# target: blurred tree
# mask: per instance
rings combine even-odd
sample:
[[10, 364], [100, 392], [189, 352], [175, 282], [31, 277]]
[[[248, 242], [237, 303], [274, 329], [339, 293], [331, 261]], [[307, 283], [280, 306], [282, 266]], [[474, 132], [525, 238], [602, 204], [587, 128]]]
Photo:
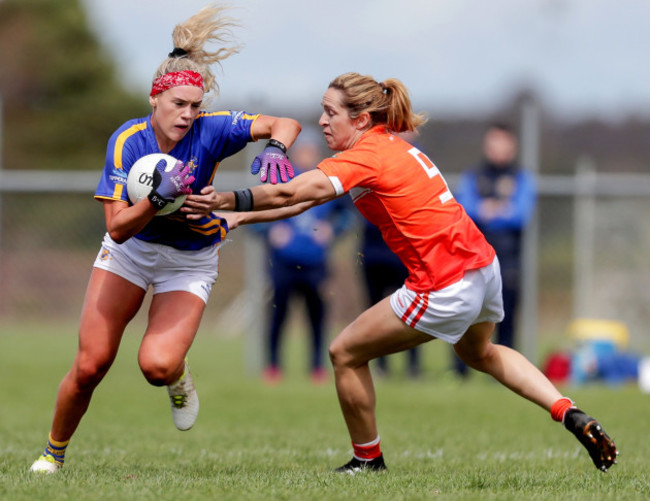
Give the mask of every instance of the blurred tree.
[[112, 131], [129, 117], [146, 115], [149, 111], [148, 102], [141, 96], [135, 96], [120, 86], [113, 63], [90, 29], [81, 0], [0, 0], [0, 76], [0, 94], [3, 100], [4, 115], [3, 166], [9, 169], [100, 169], [104, 161], [106, 143]]

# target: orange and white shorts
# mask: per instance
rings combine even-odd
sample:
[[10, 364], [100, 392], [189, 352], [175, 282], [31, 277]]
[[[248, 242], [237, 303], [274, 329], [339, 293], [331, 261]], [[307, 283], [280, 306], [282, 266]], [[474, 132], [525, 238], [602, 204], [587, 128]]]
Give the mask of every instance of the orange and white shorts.
[[491, 264], [480, 269], [468, 271], [461, 280], [441, 290], [417, 293], [403, 286], [391, 295], [390, 302], [393, 311], [404, 323], [417, 330], [443, 340], [451, 344], [456, 344], [471, 325], [487, 321], [497, 323], [503, 320], [504, 315], [499, 260], [495, 258]]

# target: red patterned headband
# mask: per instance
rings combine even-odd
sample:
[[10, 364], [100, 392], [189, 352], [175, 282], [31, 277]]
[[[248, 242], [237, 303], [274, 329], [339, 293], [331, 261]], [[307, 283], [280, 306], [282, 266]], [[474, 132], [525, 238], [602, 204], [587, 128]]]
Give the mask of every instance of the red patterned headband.
[[198, 87], [203, 91], [203, 79], [200, 73], [187, 70], [185, 71], [171, 72], [163, 75], [157, 78], [153, 81], [152, 88], [150, 96], [154, 96], [171, 88], [174, 87], [186, 85]]

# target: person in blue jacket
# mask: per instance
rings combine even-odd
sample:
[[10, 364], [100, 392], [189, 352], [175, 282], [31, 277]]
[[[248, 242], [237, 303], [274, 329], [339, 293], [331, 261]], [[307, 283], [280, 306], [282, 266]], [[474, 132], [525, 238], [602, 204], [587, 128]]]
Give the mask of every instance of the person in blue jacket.
[[[520, 288], [520, 280], [522, 232], [530, 220], [536, 206], [536, 187], [534, 178], [530, 171], [523, 168], [517, 163], [518, 143], [513, 127], [505, 123], [493, 123], [488, 126], [483, 138], [483, 159], [479, 164], [463, 172], [454, 191], [454, 196], [481, 230], [490, 244], [494, 247], [501, 265], [505, 317], [497, 327], [498, 343], [510, 347], [515, 343], [515, 324]], [[462, 375], [467, 375], [467, 367], [455, 356], [455, 371]]]
[[[263, 378], [265, 382], [272, 384], [280, 382], [283, 376], [283, 366], [281, 358], [283, 332], [291, 300], [295, 297], [303, 301], [307, 314], [311, 336], [309, 367], [311, 379], [315, 383], [325, 382], [328, 374], [323, 365], [325, 337], [325, 318], [326, 302], [323, 298], [323, 289], [329, 274], [328, 259], [330, 250], [337, 237], [350, 227], [354, 219], [354, 213], [346, 197], [313, 207], [295, 217], [256, 226], [255, 230], [263, 234], [268, 251], [269, 275], [272, 288], [272, 299], [269, 310], [269, 321], [266, 339], [267, 357]], [[322, 157], [321, 150], [322, 136], [314, 130], [305, 127], [292, 148], [291, 160], [296, 176], [315, 167]]]

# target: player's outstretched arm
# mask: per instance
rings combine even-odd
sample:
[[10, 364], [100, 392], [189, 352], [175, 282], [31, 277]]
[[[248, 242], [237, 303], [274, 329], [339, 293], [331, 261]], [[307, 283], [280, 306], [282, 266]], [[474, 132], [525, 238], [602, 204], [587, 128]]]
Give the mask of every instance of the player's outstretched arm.
[[334, 187], [327, 176], [318, 168], [304, 173], [285, 184], [256, 186], [252, 188], [230, 192], [220, 192], [216, 194], [216, 200], [213, 210], [232, 210], [245, 212], [252, 211], [259, 211], [293, 206], [305, 202], [324, 203], [337, 197]]
[[240, 226], [250, 224], [263, 223], [275, 221], [292, 217], [301, 213], [318, 204], [317, 202], [303, 202], [292, 206], [269, 210], [245, 212], [215, 212], [218, 216], [226, 219], [230, 231]]

